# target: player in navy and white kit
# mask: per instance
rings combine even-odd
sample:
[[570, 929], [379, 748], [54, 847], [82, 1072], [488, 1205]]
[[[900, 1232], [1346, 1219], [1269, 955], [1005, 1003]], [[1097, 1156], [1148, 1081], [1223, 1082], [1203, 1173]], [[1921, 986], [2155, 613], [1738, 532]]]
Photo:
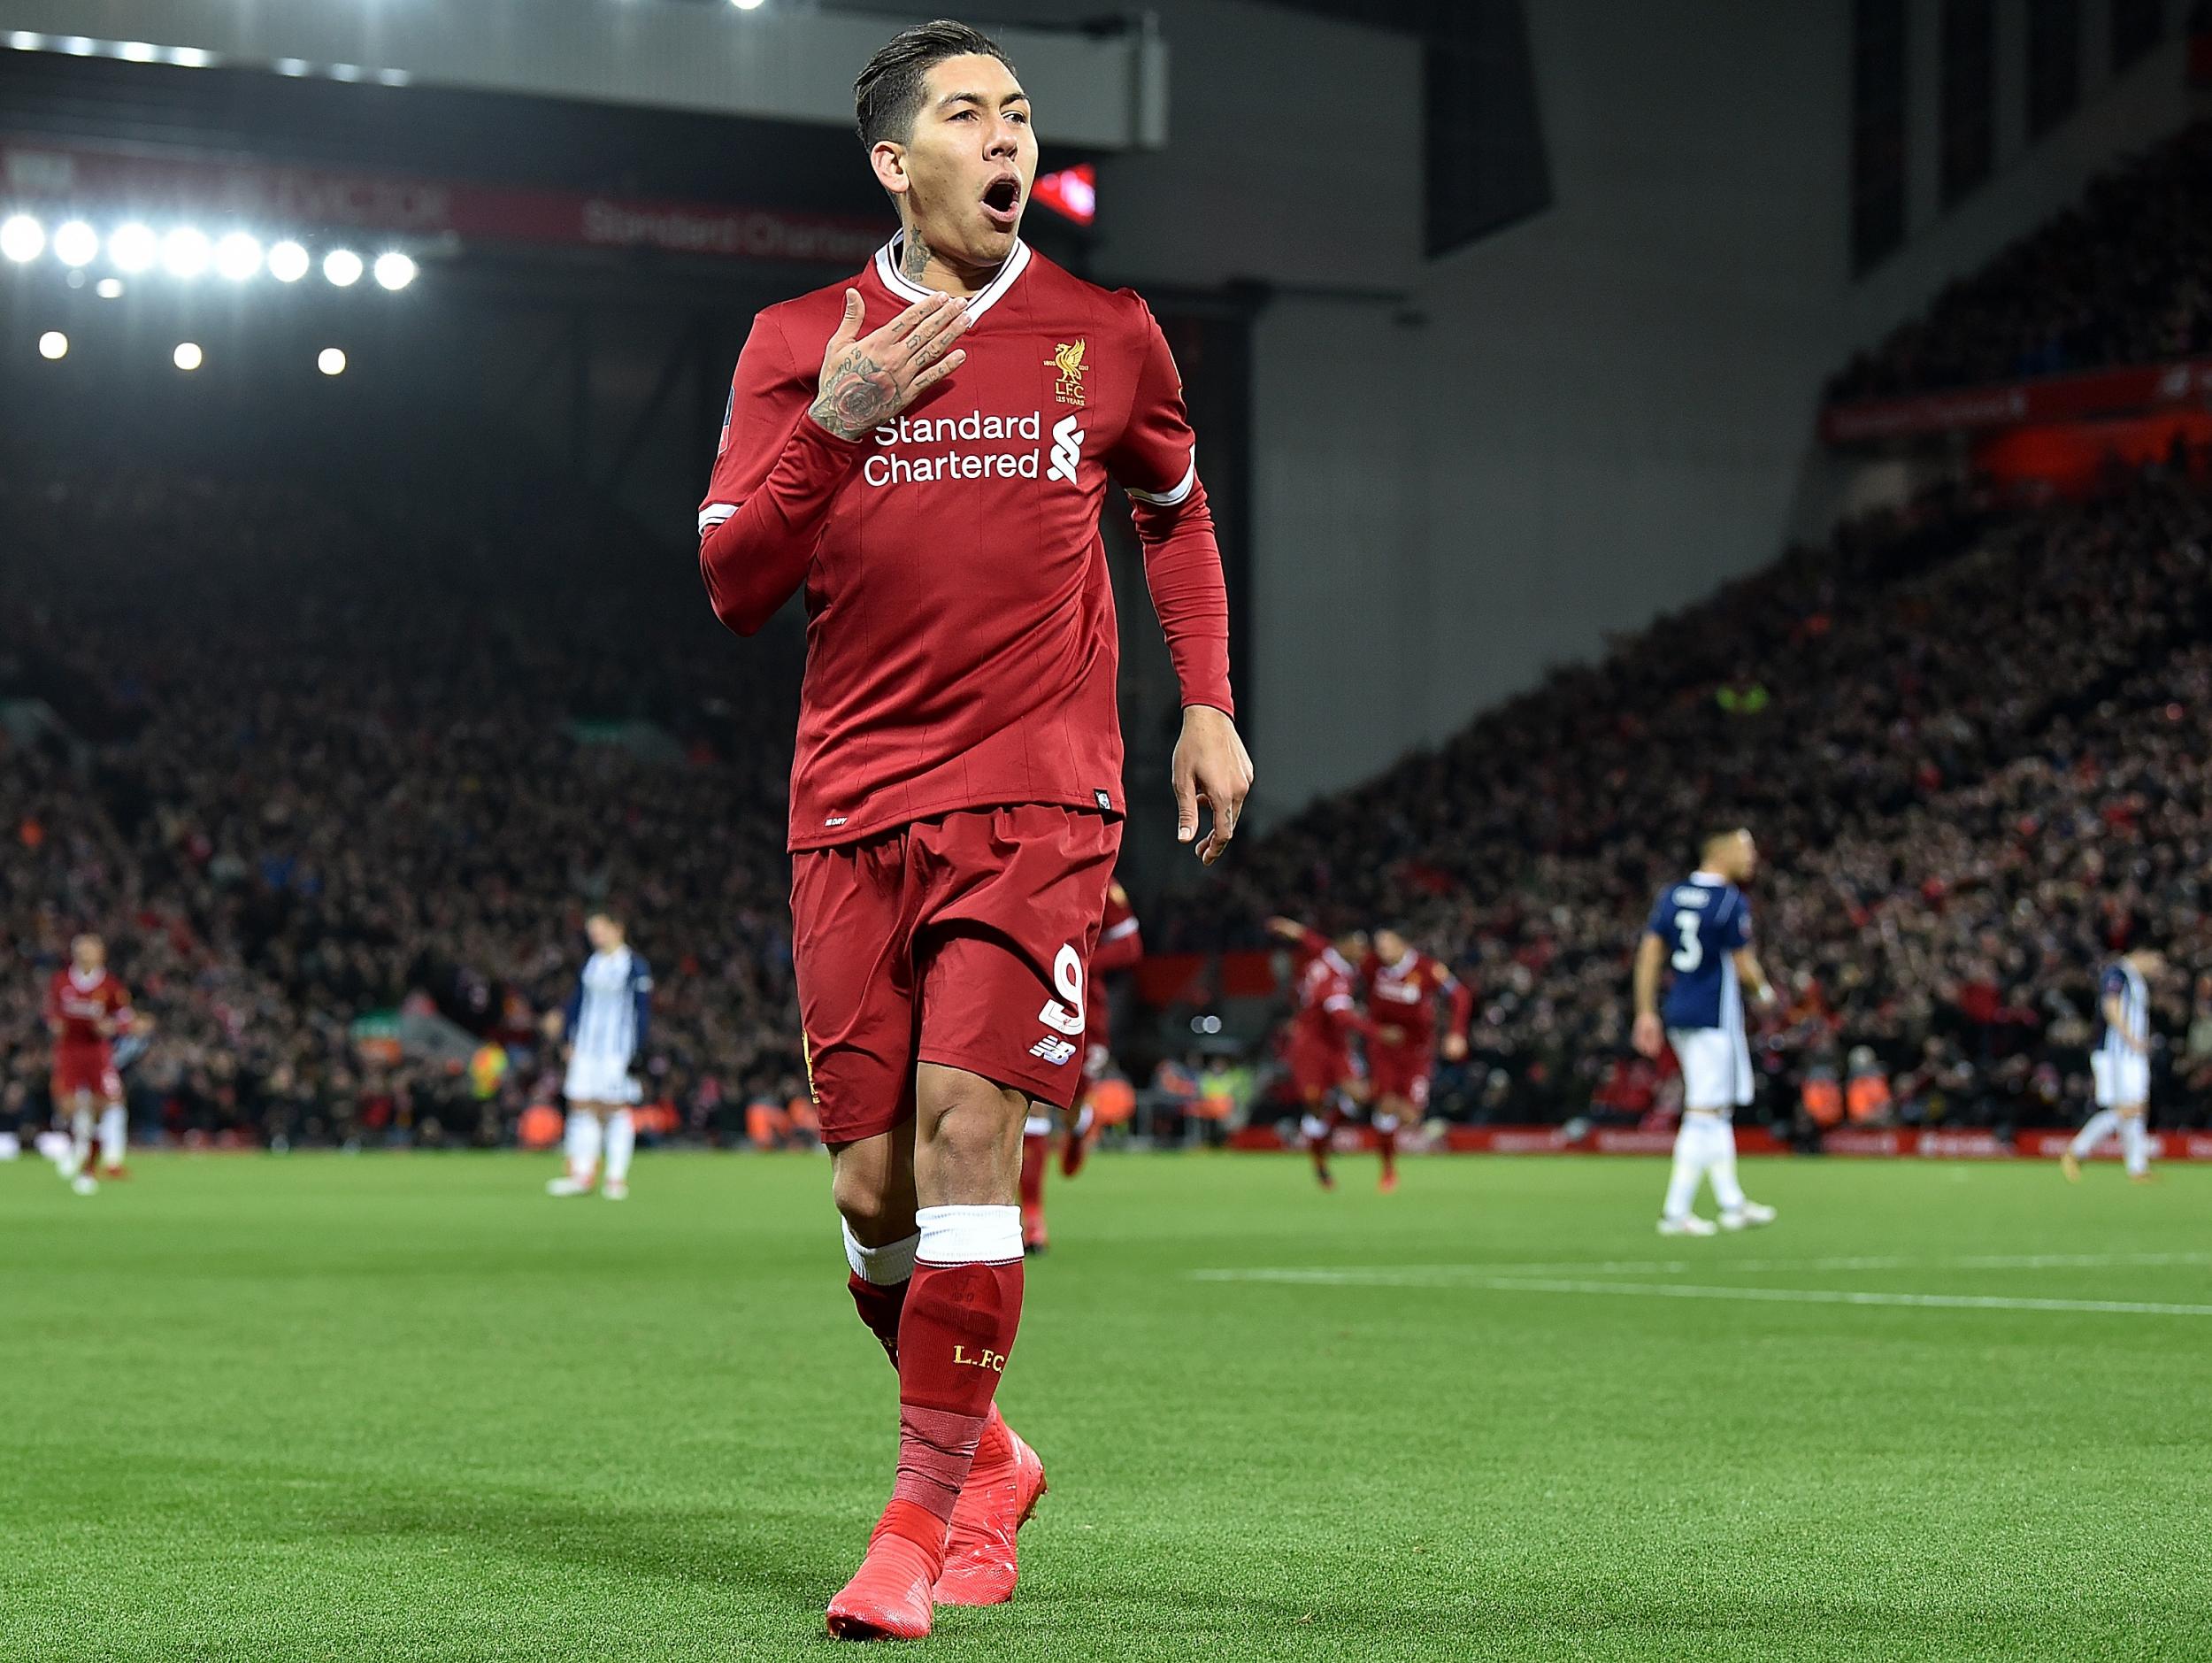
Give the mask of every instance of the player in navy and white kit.
[[[1749, 831], [1737, 828], [1707, 839], [1699, 867], [1686, 882], [1662, 890], [1653, 907], [1634, 966], [1634, 1048], [1655, 1059], [1671, 1042], [1683, 1072], [1686, 1101], [1659, 1230], [1662, 1235], [1703, 1236], [1773, 1222], [1775, 1210], [1746, 1198], [1738, 1180], [1732, 1113], [1753, 1101], [1753, 1077], [1744, 1015], [1744, 989], [1766, 1005], [1774, 993], [1753, 951], [1749, 907], [1740, 887], [1755, 872], [1757, 853]], [[1709, 1175], [1720, 1213], [1718, 1226], [1691, 1211], [1701, 1181]], [[1674, 972], [1662, 1015], [1658, 995], [1663, 966]]]
[[2067, 1179], [2078, 1182], [2081, 1161], [2105, 1138], [2117, 1131], [2128, 1174], [2137, 1182], [2147, 1181], [2149, 1152], [2147, 1117], [2150, 1070], [2149, 984], [2165, 967], [2162, 953], [2144, 948], [2117, 958], [2103, 973], [2101, 988], [2101, 1007], [2105, 1034], [2092, 1059], [2097, 1109], [2061, 1158]]
[[565, 1009], [563, 1033], [569, 1059], [564, 1091], [569, 1104], [565, 1143], [568, 1173], [548, 1184], [549, 1194], [564, 1197], [585, 1195], [593, 1189], [603, 1146], [605, 1170], [601, 1193], [607, 1199], [624, 1199], [635, 1135], [632, 1108], [641, 1094], [633, 1069], [647, 1037], [652, 983], [646, 960], [626, 944], [623, 925], [603, 911], [587, 919], [587, 934], [594, 948]]

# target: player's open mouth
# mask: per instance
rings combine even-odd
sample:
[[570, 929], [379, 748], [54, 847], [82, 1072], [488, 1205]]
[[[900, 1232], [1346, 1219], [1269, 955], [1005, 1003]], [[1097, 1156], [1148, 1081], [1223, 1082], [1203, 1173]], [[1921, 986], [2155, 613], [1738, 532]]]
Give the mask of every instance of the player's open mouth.
[[1021, 185], [1018, 176], [1009, 173], [995, 178], [983, 192], [982, 204], [986, 216], [1000, 229], [1011, 229], [1018, 220], [1022, 193]]

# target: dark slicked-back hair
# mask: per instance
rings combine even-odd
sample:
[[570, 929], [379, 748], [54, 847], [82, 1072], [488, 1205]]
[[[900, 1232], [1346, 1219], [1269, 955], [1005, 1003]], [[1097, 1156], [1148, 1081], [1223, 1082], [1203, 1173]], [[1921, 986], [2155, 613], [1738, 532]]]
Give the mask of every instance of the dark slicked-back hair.
[[956, 56], [977, 55], [993, 57], [1013, 73], [1012, 63], [994, 40], [970, 26], [948, 19], [907, 27], [875, 52], [855, 81], [856, 126], [863, 146], [870, 148], [883, 138], [903, 143], [908, 141], [922, 102], [925, 77], [936, 64]]

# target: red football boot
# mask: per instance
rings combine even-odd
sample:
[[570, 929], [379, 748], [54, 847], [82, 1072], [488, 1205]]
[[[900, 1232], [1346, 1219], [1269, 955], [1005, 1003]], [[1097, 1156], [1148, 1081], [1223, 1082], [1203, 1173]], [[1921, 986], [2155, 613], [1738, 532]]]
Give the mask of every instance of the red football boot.
[[[931, 1586], [944, 1561], [915, 1535], [932, 1534], [942, 1528], [933, 1515], [911, 1502], [894, 1499], [872, 1533], [868, 1551], [859, 1570], [827, 1606], [826, 1623], [831, 1636], [848, 1640], [919, 1639], [929, 1636], [934, 1621]], [[902, 1533], [901, 1526], [913, 1529], [915, 1536]]]
[[1007, 1426], [994, 1405], [972, 1469], [952, 1515], [943, 1567], [932, 1592], [937, 1605], [985, 1606], [1010, 1599], [1018, 1579], [1017, 1535], [1034, 1511], [1048, 1485], [1041, 1462], [1033, 1450]]

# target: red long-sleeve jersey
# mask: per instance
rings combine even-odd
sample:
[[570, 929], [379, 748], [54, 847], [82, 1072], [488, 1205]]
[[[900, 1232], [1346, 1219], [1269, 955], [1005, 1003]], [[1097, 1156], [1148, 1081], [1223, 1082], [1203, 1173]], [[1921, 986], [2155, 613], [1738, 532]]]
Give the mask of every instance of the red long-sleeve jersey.
[[58, 1051], [109, 1053], [111, 1041], [132, 1020], [130, 996], [118, 978], [104, 967], [87, 978], [72, 966], [56, 972], [48, 985], [42, 1008]]
[[1289, 1027], [1290, 1043], [1348, 1048], [1353, 1039], [1366, 1035], [1370, 1027], [1356, 1005], [1355, 968], [1320, 932], [1306, 929], [1294, 950], [1297, 956], [1296, 1005]]
[[1131, 497], [1151, 592], [1187, 704], [1231, 711], [1225, 582], [1177, 372], [1165, 340], [1141, 297], [1086, 283], [1018, 243], [995, 280], [971, 299], [963, 365], [899, 417], [849, 443], [810, 418], [826, 345], [841, 323], [848, 287], [864, 298], [864, 335], [929, 295], [899, 273], [895, 240], [858, 276], [760, 312], [738, 363], [720, 449], [699, 515], [702, 573], [718, 617], [740, 634], [754, 633], [802, 586], [808, 614], [808, 653], [792, 781], [788, 843], [794, 850], [836, 845], [914, 820], [965, 808], [1040, 802], [1120, 814], [1122, 748], [1116, 701], [1118, 631], [1099, 520], [1110, 476]]
[[1104, 1043], [1110, 1023], [1110, 1002], [1103, 979], [1106, 974], [1134, 967], [1143, 958], [1141, 928], [1124, 887], [1117, 881], [1110, 883], [1099, 939], [1092, 953], [1086, 982], [1087, 1030], [1094, 1043]]
[[1449, 1006], [1449, 1033], [1464, 1039], [1473, 1012], [1473, 995], [1441, 961], [1411, 948], [1400, 960], [1387, 964], [1371, 951], [1360, 966], [1360, 979], [1375, 1043], [1427, 1059], [1434, 1055], [1437, 1044], [1437, 1011], [1440, 998]]

